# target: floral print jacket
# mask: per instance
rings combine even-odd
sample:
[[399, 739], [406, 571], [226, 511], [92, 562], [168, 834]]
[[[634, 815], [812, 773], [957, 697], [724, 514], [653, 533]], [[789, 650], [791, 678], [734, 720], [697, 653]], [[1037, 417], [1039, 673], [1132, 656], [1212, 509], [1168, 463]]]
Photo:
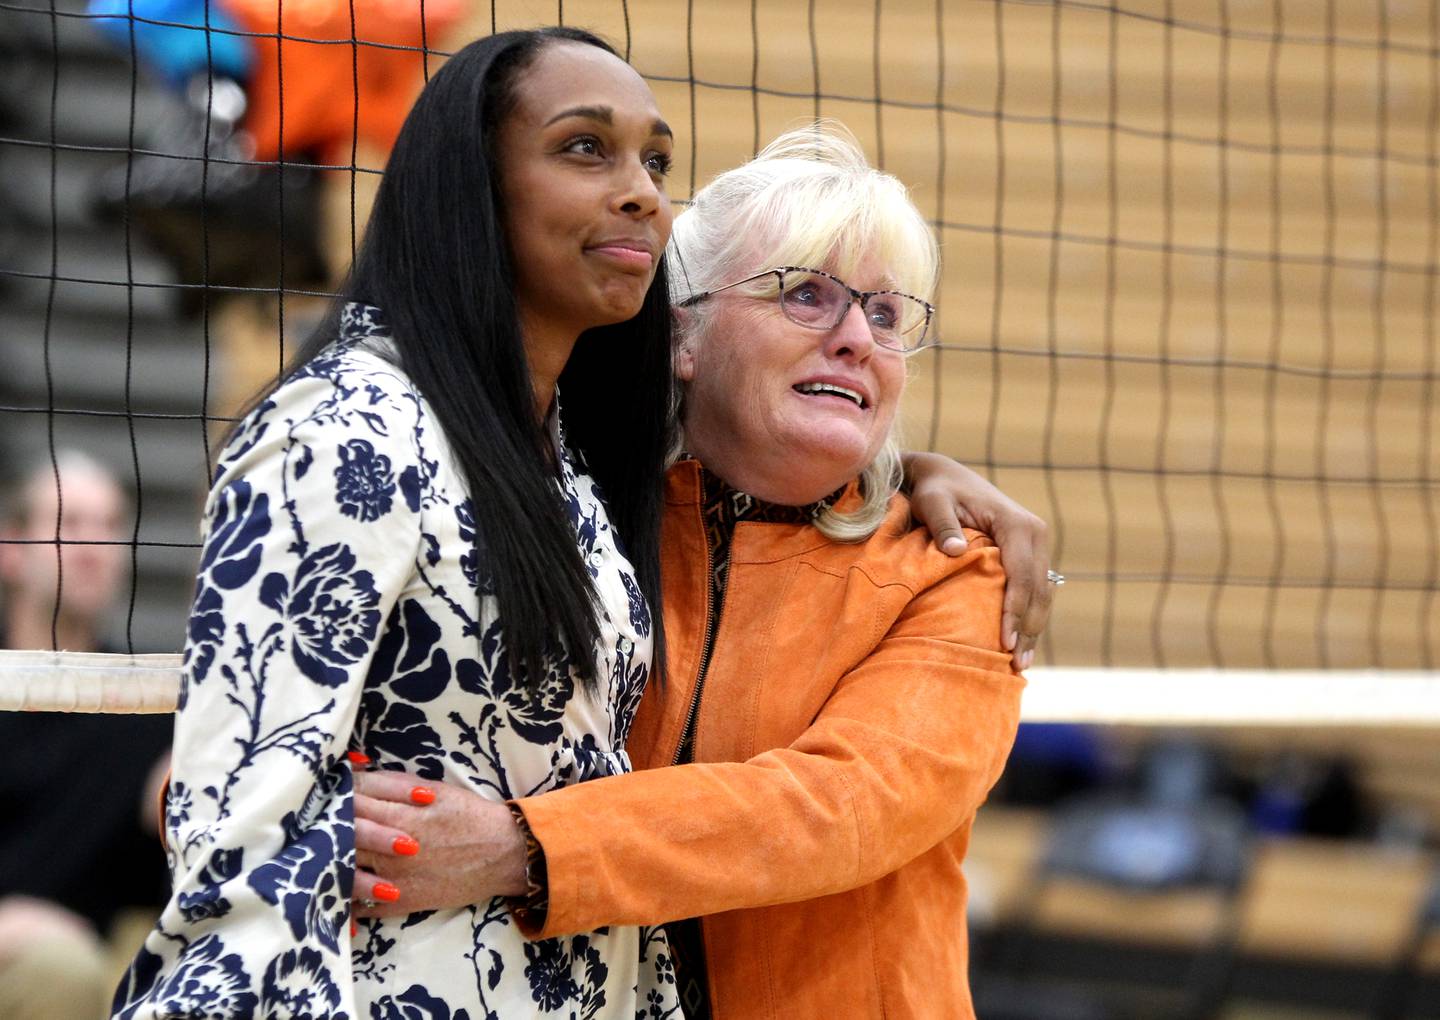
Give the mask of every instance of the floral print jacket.
[[354, 860], [352, 780], [346, 750], [363, 750], [379, 767], [464, 784], [495, 800], [522, 797], [631, 768], [622, 746], [649, 670], [652, 619], [593, 482], [563, 443], [556, 415], [551, 418], [563, 497], [600, 600], [599, 691], [587, 695], [567, 661], [553, 659], [538, 691], [522, 686], [510, 672], [482, 551], [477, 551], [472, 503], [426, 403], [396, 365], [377, 309], [354, 303], [345, 309], [339, 341], [280, 388], [246, 419], [224, 451], [207, 501], [201, 566], [189, 621], [166, 818], [173, 896], [116, 993], [116, 1018], [330, 1018], [334, 1020], [507, 1020], [518, 1017], [658, 1017], [678, 1015], [669, 956], [659, 930], [626, 926], [530, 943], [521, 935], [503, 901], [362, 923], [353, 941], [348, 928]]

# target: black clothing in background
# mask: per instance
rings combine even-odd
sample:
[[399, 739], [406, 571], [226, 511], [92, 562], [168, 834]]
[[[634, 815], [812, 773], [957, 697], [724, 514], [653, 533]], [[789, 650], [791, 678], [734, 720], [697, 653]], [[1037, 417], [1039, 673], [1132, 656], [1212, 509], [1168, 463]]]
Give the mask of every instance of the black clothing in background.
[[149, 770], [170, 745], [174, 718], [169, 715], [118, 715], [0, 712], [0, 896], [23, 894], [54, 901], [91, 920], [103, 934], [117, 911], [127, 906], [163, 906], [168, 894], [168, 875], [156, 831], [144, 831], [140, 821], [141, 800]]

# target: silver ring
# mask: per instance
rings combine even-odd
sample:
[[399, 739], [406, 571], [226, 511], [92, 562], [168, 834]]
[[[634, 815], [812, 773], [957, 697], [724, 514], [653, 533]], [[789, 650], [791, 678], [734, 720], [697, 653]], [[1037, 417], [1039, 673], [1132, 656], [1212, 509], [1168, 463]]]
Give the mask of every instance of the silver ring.
[[371, 910], [375, 909], [378, 905], [376, 900], [368, 898], [362, 898], [357, 901], [358, 904], [362, 909]]
[[1047, 578], [1048, 582], [1058, 587], [1064, 585], [1066, 581], [1065, 576], [1053, 570], [1047, 570]]

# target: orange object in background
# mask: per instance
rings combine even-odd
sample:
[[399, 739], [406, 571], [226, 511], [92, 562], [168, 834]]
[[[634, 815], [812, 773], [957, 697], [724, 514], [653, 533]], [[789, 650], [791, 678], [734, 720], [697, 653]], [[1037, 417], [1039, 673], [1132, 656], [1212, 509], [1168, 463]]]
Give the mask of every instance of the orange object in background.
[[[352, 0], [339, 0], [221, 0], [226, 8], [252, 36], [257, 61], [248, 86], [248, 106], [244, 124], [256, 142], [256, 160], [294, 159], [303, 155], [330, 164], [349, 164], [352, 135], [372, 148], [388, 153], [425, 78], [422, 44], [430, 47], [463, 14], [464, 0]], [[432, 72], [442, 58], [430, 57]]]

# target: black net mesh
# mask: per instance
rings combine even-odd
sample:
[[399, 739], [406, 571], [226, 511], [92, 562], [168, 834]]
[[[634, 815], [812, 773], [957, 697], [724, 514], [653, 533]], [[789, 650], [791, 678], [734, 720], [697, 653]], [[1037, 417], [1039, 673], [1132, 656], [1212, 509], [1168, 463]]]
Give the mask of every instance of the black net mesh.
[[[49, 474], [43, 528], [9, 529], [0, 552], [76, 587], [70, 551], [96, 546], [124, 554], [114, 644], [143, 651], [178, 647], [196, 554], [195, 522], [219, 429], [314, 321], [349, 256], [402, 109], [449, 50], [485, 31], [559, 21], [601, 31], [646, 75], [681, 142], [671, 190], [677, 200], [784, 129], [819, 115], [845, 122], [877, 163], [906, 182], [942, 240], [941, 348], [913, 359], [905, 438], [972, 463], [1052, 523], [1057, 565], [1069, 576], [1043, 653], [1052, 663], [1433, 668], [1437, 651], [1436, 267], [1440, 262], [1440, 8], [1434, 5], [1138, 0], [1124, 4], [908, 0], [468, 5], [461, 0], [246, 0], [118, 4], [0, 2], [0, 442], [11, 479]], [[55, 466], [71, 448], [87, 451], [120, 477], [131, 504], [121, 534], [85, 538], [62, 531]]]

